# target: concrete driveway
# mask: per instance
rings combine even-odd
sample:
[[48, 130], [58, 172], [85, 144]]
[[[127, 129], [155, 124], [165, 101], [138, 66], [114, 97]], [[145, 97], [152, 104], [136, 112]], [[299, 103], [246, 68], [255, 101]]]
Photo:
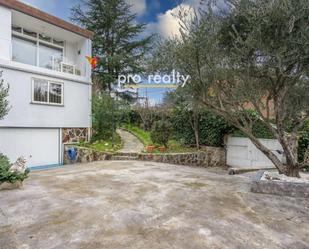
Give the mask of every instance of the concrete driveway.
[[134, 162], [108, 161], [74, 166], [67, 166], [61, 169], [33, 172], [26, 182], [23, 190], [4, 191], [0, 193], [0, 248], [37, 249], [61, 248], [126, 249], [166, 249], [170, 248], [185, 249], [210, 248], [249, 249], [258, 248], [273, 249], [277, 248], [298, 249], [309, 249], [309, 200], [249, 193], [249, 180], [247, 175], [237, 176], [229, 176], [226, 172], [219, 169], [205, 169], [145, 162]]

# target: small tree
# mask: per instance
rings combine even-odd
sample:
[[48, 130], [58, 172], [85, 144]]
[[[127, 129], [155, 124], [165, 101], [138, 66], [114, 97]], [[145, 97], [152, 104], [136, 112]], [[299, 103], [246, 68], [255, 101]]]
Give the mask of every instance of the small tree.
[[2, 71], [0, 71], [0, 120], [8, 113], [9, 109], [9, 104], [7, 99], [8, 95], [9, 87], [7, 86], [5, 86], [4, 79], [2, 77]]
[[168, 142], [171, 135], [172, 130], [171, 125], [169, 122], [160, 120], [162, 121], [155, 121], [152, 128], [151, 135], [151, 140], [156, 144], [163, 145], [166, 147], [168, 146]]
[[107, 139], [111, 138], [115, 128], [115, 124], [113, 127], [113, 120], [115, 123], [115, 112], [113, 112], [115, 109], [115, 104], [113, 99], [107, 94], [103, 94], [98, 96], [94, 96], [92, 100], [92, 113], [93, 127], [94, 131], [93, 138], [94, 140]]
[[[290, 176], [299, 177], [299, 170], [309, 162], [297, 162], [297, 140], [298, 134], [305, 121], [309, 119], [309, 85], [308, 81], [309, 53], [308, 19], [309, 13], [309, 2], [298, 0], [261, 0], [253, 1], [247, 0], [227, 1], [229, 9], [226, 13], [213, 13], [211, 3], [208, 7], [207, 11], [201, 12], [190, 20], [183, 20], [181, 37], [169, 42], [172, 61], [165, 64], [171, 64], [180, 71], [191, 76], [191, 82], [184, 88], [210, 110], [216, 114], [223, 117], [247, 136], [257, 148], [263, 152], [273, 163], [280, 173]], [[267, 148], [260, 141], [253, 133], [253, 126], [258, 120], [263, 122], [278, 140], [282, 146], [287, 161], [284, 165], [279, 159], [278, 155]], [[270, 115], [273, 108], [274, 115]], [[248, 112], [249, 108], [254, 112]]]

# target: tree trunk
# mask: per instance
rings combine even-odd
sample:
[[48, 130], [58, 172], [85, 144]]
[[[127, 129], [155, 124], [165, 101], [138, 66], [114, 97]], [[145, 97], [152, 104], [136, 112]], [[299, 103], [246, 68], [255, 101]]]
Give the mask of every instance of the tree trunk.
[[296, 177], [300, 178], [300, 169], [298, 165], [287, 165], [286, 175], [290, 177]]
[[198, 115], [194, 114], [194, 122], [193, 120], [194, 126], [193, 124], [194, 128], [194, 133], [195, 137], [196, 147], [198, 149], [200, 148], [200, 144], [199, 129], [199, 119]]
[[300, 178], [300, 173], [299, 175], [300, 169], [300, 168], [297, 162], [296, 160], [295, 162], [295, 158], [291, 157], [290, 158], [287, 154], [286, 157], [286, 163], [287, 163], [285, 175], [289, 176], [290, 177], [296, 177]]

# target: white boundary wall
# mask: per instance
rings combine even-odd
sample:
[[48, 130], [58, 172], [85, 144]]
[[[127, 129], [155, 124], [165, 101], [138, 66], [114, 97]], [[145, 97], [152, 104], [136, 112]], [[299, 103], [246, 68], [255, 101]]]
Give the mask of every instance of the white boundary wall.
[[[256, 147], [248, 138], [240, 137], [233, 137], [229, 136], [227, 140], [227, 165], [236, 168], [263, 168], [274, 167], [273, 163], [259, 150]], [[280, 144], [276, 139], [259, 139], [262, 143], [264, 145], [268, 148], [272, 150], [279, 158], [283, 162], [285, 162], [285, 156], [282, 154], [283, 152], [282, 146]]]

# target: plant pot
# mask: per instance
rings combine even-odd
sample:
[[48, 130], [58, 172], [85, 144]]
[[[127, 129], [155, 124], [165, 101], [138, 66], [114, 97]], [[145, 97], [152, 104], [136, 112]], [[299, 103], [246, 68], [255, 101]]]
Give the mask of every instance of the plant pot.
[[161, 153], [165, 153], [167, 151], [166, 147], [162, 146], [158, 148]]
[[9, 182], [4, 182], [0, 183], [0, 190], [9, 190], [18, 189], [22, 188], [23, 185], [21, 181], [17, 181], [13, 183]]
[[151, 145], [147, 145], [149, 146], [146, 146], [146, 150], [148, 153], [152, 153], [154, 151], [155, 147], [156, 146]]

